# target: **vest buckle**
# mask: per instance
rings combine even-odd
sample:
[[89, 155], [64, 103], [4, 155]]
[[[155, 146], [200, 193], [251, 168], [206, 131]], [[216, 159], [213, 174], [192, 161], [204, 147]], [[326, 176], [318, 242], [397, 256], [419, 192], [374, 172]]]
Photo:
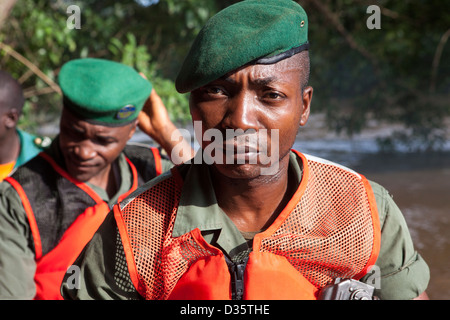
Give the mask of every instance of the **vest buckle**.
[[248, 257], [243, 260], [239, 262], [233, 262], [226, 259], [231, 277], [231, 284], [232, 300], [242, 300], [244, 292], [244, 275], [245, 269], [248, 259]]

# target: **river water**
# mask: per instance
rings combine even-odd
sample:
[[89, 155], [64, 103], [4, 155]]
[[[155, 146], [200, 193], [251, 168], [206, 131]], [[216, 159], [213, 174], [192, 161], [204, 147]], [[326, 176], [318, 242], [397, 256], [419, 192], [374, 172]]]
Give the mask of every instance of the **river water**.
[[[409, 152], [395, 153], [380, 153], [375, 140], [376, 134], [369, 132], [350, 139], [338, 136], [329, 132], [324, 135], [323, 130], [318, 131], [317, 127], [324, 128], [316, 117], [318, 125], [306, 134], [300, 131], [294, 148], [302, 152], [327, 159], [349, 167], [384, 186], [392, 195], [405, 217], [416, 249], [426, 261], [430, 267], [431, 277], [427, 292], [431, 299], [443, 299], [450, 300], [450, 146], [445, 146], [447, 151], [428, 153], [413, 153]], [[138, 133], [132, 140], [141, 141], [147, 139]], [[383, 135], [390, 134], [389, 130], [382, 129]]]

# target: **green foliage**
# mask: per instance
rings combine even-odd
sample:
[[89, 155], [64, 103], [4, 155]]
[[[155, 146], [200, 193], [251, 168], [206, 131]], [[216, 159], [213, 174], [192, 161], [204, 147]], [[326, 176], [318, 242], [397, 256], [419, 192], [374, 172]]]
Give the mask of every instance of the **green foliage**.
[[116, 38], [112, 38], [108, 47], [113, 56], [113, 60], [115, 60], [127, 65], [131, 66], [137, 70], [142, 73], [149, 79], [155, 78], [155, 63], [150, 61], [152, 59], [145, 45], [137, 45], [135, 36], [131, 33], [127, 33], [126, 36], [127, 41], [124, 45], [120, 40]]

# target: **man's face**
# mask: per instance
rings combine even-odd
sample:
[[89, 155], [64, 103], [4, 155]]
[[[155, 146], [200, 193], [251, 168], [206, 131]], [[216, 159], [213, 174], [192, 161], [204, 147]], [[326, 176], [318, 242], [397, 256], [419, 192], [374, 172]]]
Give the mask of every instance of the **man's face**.
[[[236, 148], [239, 143], [235, 141], [226, 141], [226, 131], [240, 129], [244, 131], [267, 132], [267, 152], [270, 156], [275, 151], [279, 152], [275, 161], [288, 161], [288, 154], [295, 140], [299, 126], [304, 125], [308, 119], [310, 102], [312, 97], [312, 87], [304, 88], [303, 95], [301, 88], [302, 70], [290, 60], [292, 57], [271, 65], [252, 65], [239, 69], [196, 90], [191, 93], [190, 105], [193, 121], [201, 121], [203, 134], [207, 129], [216, 129], [222, 131], [224, 144], [232, 145]], [[259, 161], [258, 163], [226, 164], [214, 164], [218, 171], [231, 178], [248, 178], [257, 177], [260, 173], [262, 168], [267, 166]], [[234, 158], [249, 156], [256, 151], [253, 145], [246, 149], [246, 154], [237, 154]], [[211, 142], [202, 140], [200, 144], [204, 150]], [[275, 130], [278, 134], [278, 139], [273, 139]]]
[[59, 142], [66, 166], [67, 172], [73, 177], [82, 182], [95, 182], [105, 171], [109, 169], [112, 162], [116, 160], [128, 141], [134, 133], [136, 128], [136, 123], [118, 127], [110, 127], [91, 123], [81, 120], [66, 109], [63, 108], [60, 124], [60, 131]]

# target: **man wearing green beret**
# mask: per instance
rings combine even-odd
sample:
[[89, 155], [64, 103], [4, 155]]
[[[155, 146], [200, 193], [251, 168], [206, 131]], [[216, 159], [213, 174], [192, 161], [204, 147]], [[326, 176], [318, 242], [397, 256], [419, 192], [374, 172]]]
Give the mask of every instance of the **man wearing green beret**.
[[[113, 205], [127, 196], [145, 182], [157, 176], [172, 167], [171, 160], [161, 155], [158, 148], [145, 145], [128, 143], [138, 125], [142, 131], [162, 146], [169, 156], [177, 141], [172, 141], [172, 135], [178, 130], [170, 120], [166, 109], [150, 83], [132, 68], [116, 62], [100, 59], [85, 58], [70, 61], [63, 66], [59, 75], [59, 82], [63, 95], [63, 107], [60, 123], [60, 132], [49, 148], [18, 169], [0, 185], [0, 289], [0, 299], [61, 299], [60, 287], [63, 276], [102, 222]], [[187, 141], [183, 141], [188, 151], [176, 161], [186, 160], [192, 156], [190, 146]]]
[[63, 298], [69, 299], [372, 299], [374, 295], [381, 299], [403, 299], [426, 298], [425, 290], [429, 280], [429, 269], [414, 247], [402, 214], [384, 188], [350, 169], [332, 162], [291, 150], [299, 128], [308, 121], [313, 89], [307, 85], [309, 76], [308, 25], [307, 15], [296, 2], [289, 0], [245, 0], [230, 6], [211, 18], [197, 36], [177, 78], [176, 87], [179, 92], [190, 92], [190, 110], [195, 125], [201, 129], [196, 135], [201, 147], [195, 158], [154, 179], [115, 207], [74, 264], [79, 272], [65, 276], [62, 286]]
[[49, 142], [50, 138], [41, 138], [24, 131], [17, 128], [17, 123], [21, 115], [23, 106], [25, 101], [21, 86], [10, 74], [5, 71], [0, 70], [0, 116], [1, 120], [0, 125], [0, 181], [11, 174], [20, 166], [38, 154]]

